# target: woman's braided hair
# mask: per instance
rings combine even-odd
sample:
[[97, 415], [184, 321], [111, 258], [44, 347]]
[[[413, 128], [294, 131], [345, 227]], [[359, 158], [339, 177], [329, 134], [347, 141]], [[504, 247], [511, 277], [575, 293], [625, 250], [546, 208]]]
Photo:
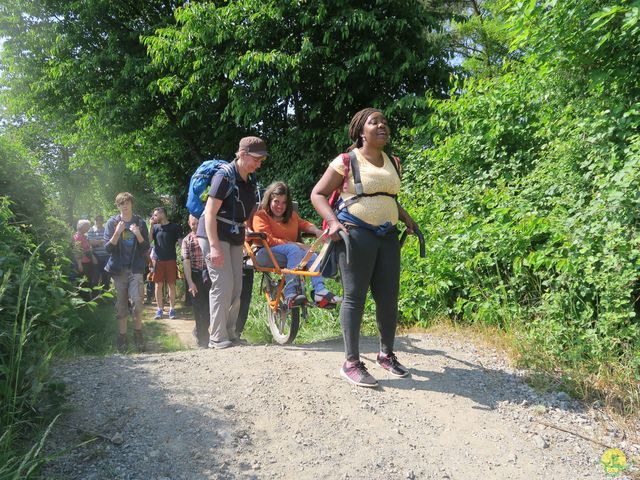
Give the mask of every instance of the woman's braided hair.
[[362, 140], [361, 135], [367, 120], [370, 115], [377, 112], [382, 113], [382, 111], [378, 109], [372, 108], [365, 108], [354, 115], [350, 123], [349, 128], [349, 136], [354, 143], [348, 148], [348, 152], [356, 148], [362, 147]]

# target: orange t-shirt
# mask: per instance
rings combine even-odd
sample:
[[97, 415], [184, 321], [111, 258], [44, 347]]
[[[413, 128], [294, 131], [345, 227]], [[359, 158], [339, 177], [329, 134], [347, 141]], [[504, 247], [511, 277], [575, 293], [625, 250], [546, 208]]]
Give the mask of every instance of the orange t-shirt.
[[278, 222], [264, 210], [260, 210], [254, 215], [253, 222], [253, 231], [260, 232], [267, 234], [267, 242], [269, 246], [273, 246], [285, 244], [291, 242], [297, 242], [299, 231], [305, 231], [314, 224], [299, 217], [297, 213], [293, 212], [291, 217], [287, 223]]

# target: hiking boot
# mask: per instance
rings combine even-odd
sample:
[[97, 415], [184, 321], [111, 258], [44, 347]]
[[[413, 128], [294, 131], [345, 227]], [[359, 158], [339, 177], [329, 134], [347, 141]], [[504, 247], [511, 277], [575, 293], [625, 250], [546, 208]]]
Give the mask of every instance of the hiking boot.
[[231, 341], [234, 346], [248, 346], [249, 344], [249, 342], [245, 339], [239, 338], [235, 338], [231, 340]]
[[144, 352], [146, 347], [145, 348], [145, 344], [142, 333], [142, 330], [134, 330], [134, 343], [136, 348], [138, 352]]
[[326, 293], [322, 294], [313, 293], [313, 298], [315, 302], [319, 308], [335, 308], [338, 303], [342, 301], [342, 297], [337, 296], [332, 293], [328, 291]]
[[391, 374], [398, 377], [406, 377], [409, 373], [408, 369], [399, 363], [394, 353], [386, 355], [382, 353], [378, 353], [376, 360], [376, 363], [381, 367], [386, 370]]
[[156, 313], [154, 317], [154, 320], [157, 320], [162, 319], [163, 314], [163, 310], [161, 309], [157, 309]]
[[175, 310], [172, 307], [169, 311], [169, 319], [176, 319], [177, 315]]
[[126, 334], [119, 334], [117, 338], [116, 346], [119, 353], [125, 353], [128, 349], [128, 342]]
[[293, 308], [301, 306], [306, 304], [307, 302], [306, 296], [303, 294], [294, 294], [285, 298], [285, 302], [286, 304], [289, 308]]
[[378, 383], [374, 377], [370, 374], [368, 372], [363, 362], [359, 361], [352, 362], [347, 360], [343, 365], [339, 373], [352, 384], [363, 387], [377, 387]]
[[198, 348], [208, 348], [208, 340], [202, 340], [198, 337], [197, 328], [196, 326], [192, 331], [192, 336], [193, 338], [196, 342]]
[[208, 348], [213, 349], [223, 349], [231, 347], [233, 344], [232, 342], [228, 340], [217, 341], [213, 341], [209, 340]]

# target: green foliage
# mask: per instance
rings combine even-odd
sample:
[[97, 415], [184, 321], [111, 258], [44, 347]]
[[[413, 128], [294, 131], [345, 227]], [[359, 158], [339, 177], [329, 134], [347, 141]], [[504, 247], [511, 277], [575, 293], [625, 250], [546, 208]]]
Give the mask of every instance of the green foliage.
[[489, 76], [499, 74], [501, 66], [510, 58], [515, 58], [519, 55], [514, 52], [509, 52], [509, 33], [505, 28], [504, 17], [500, 12], [506, 0], [486, 0], [481, 2], [461, 2], [463, 6], [458, 6], [458, 13], [452, 17], [450, 32], [449, 44], [452, 51], [461, 59], [461, 72], [466, 76]]
[[127, 179], [136, 178], [145, 185], [133, 194], [147, 193], [157, 187], [173, 186], [173, 177], [188, 170], [183, 160], [192, 154], [186, 146], [193, 144], [188, 134], [172, 122], [171, 102], [149, 91], [147, 87], [153, 76], [145, 50], [138, 38], [171, 21], [175, 1], [126, 2], [105, 2], [101, 0], [60, 2], [56, 0], [36, 1], [7, 1], [0, 4], [0, 31], [4, 41], [0, 52], [2, 61], [2, 102], [7, 108], [2, 112], [10, 129], [18, 130], [22, 144], [29, 148], [65, 208], [65, 220], [70, 224], [80, 214], [93, 214], [112, 205], [115, 193], [131, 186]]
[[279, 178], [289, 180], [296, 191], [305, 193], [297, 197], [303, 204], [303, 214], [308, 210], [307, 192], [331, 158], [348, 146], [345, 129], [351, 115], [361, 108], [371, 104], [394, 111], [402, 120], [404, 102], [429, 90], [439, 95], [446, 84], [449, 69], [444, 62], [444, 52], [436, 33], [441, 28], [442, 16], [413, 0], [376, 2], [375, 8], [354, 7], [342, 1], [292, 2], [277, 0], [258, 2], [244, 0], [224, 3], [212, 2], [187, 4], [175, 10], [176, 24], [144, 38], [154, 66], [164, 73], [153, 86], [160, 94], [175, 98], [181, 122], [186, 125], [196, 122], [210, 126], [213, 142], [209, 146], [211, 152], [235, 148], [239, 132], [254, 132], [265, 137], [273, 153], [259, 175], [264, 185]]
[[108, 199], [103, 183], [88, 180], [72, 183], [65, 175], [85, 173], [84, 166], [93, 165], [98, 178], [112, 171], [125, 166], [122, 178], [134, 173], [145, 180], [146, 191], [176, 195], [182, 205], [189, 175], [204, 158], [232, 158], [241, 135], [255, 134], [263, 135], [274, 152], [273, 167], [266, 165], [260, 176], [264, 184], [283, 177], [282, 167], [307, 205], [307, 192], [331, 158], [348, 145], [344, 129], [352, 113], [371, 104], [387, 109], [402, 125], [415, 113], [415, 100], [428, 90], [439, 96], [445, 91], [449, 72], [441, 32], [447, 13], [416, 0], [364, 2], [357, 7], [341, 0], [314, 2], [266, 1], [188, 2], [181, 6], [171, 0], [141, 2], [109, 1], [8, 0], [0, 6], [0, 34], [5, 38], [2, 53], [5, 115], [22, 129], [31, 121], [43, 127], [51, 143], [66, 153], [61, 157], [49, 148], [37, 159], [52, 166], [66, 206], [74, 202], [68, 185], [88, 187]]
[[63, 269], [55, 255], [44, 255], [40, 252], [47, 246], [37, 247], [25, 229], [14, 223], [7, 198], [0, 197], [0, 427], [3, 432], [0, 443], [0, 455], [4, 476], [14, 471], [15, 478], [25, 478], [38, 464], [38, 453], [41, 447], [38, 443], [24, 456], [20, 456], [21, 445], [50, 413], [59, 385], [48, 378], [49, 365], [56, 350], [65, 343], [69, 331], [79, 323], [77, 306], [81, 303], [73, 293], [73, 287], [62, 273]]
[[554, 358], [552, 368], [613, 363], [630, 367], [637, 382], [640, 376], [640, 329], [635, 310], [640, 262], [638, 222], [640, 169], [640, 123], [637, 80], [640, 50], [637, 3], [585, 2], [575, 0], [562, 2], [531, 2], [527, 9], [504, 7], [514, 46], [519, 48], [523, 61], [507, 61], [500, 75], [467, 81], [462, 94], [447, 101], [432, 101], [436, 113], [428, 124], [413, 131], [419, 142], [406, 167], [407, 190], [404, 200], [424, 227], [427, 239], [427, 259], [404, 265], [403, 280], [403, 312], [424, 322], [445, 312], [464, 322], [481, 322], [525, 331], [525, 359], [530, 365], [549, 368], [544, 359]]

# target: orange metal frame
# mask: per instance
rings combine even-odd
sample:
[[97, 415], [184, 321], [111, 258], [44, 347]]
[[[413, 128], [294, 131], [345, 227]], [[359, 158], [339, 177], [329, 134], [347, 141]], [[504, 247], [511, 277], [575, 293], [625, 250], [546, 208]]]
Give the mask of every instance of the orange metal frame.
[[[318, 238], [310, 247], [307, 253], [297, 266], [293, 269], [281, 268], [276, 260], [270, 247], [267, 242], [265, 235], [259, 232], [251, 232], [246, 234], [244, 248], [250, 257], [254, 267], [258, 272], [274, 273], [280, 276], [277, 293], [273, 301], [269, 299], [269, 295], [265, 292], [266, 301], [273, 312], [278, 310], [279, 301], [282, 297], [285, 283], [285, 279], [284, 275], [289, 274], [297, 275], [305, 277], [319, 276], [320, 272], [314, 272], [304, 269], [307, 265], [316, 246], [322, 241], [322, 237]], [[265, 267], [258, 265], [251, 243], [252, 240], [261, 242], [261, 247], [265, 248], [274, 267]]]

